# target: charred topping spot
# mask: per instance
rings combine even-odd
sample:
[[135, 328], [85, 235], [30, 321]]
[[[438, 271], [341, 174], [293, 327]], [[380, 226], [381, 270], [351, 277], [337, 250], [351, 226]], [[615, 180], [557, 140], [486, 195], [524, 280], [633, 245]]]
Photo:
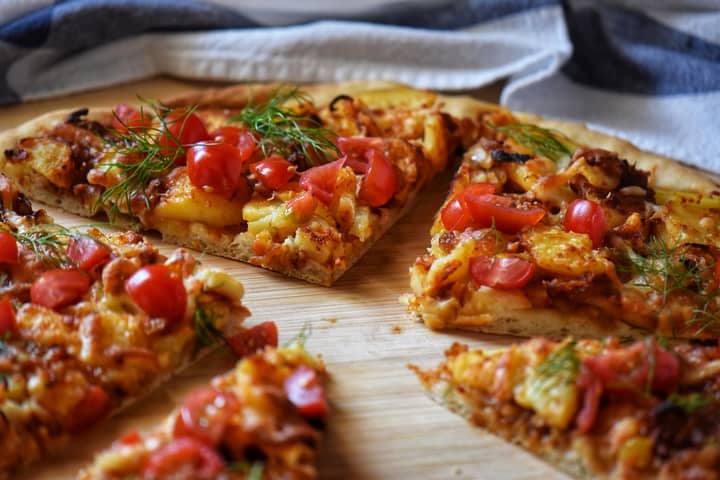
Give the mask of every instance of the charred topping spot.
[[503, 150], [499, 149], [491, 150], [491, 156], [494, 161], [504, 163], [524, 163], [533, 158], [529, 155], [512, 152], [507, 152]]
[[639, 169], [625, 159], [621, 159], [617, 153], [601, 149], [579, 149], [572, 155], [572, 162], [578, 161], [579, 159], [584, 158], [588, 165], [600, 167], [604, 171], [613, 178], [619, 178], [618, 190], [630, 186], [638, 186], [647, 190], [649, 173]]
[[4, 150], [4, 154], [6, 158], [10, 161], [16, 161], [14, 162], [25, 160], [28, 156], [28, 152], [20, 147], [14, 147], [16, 148], [8, 149]]
[[66, 119], [66, 123], [74, 123], [72, 124], [78, 123], [82, 121], [82, 117], [86, 116], [89, 112], [89, 108], [82, 108], [72, 112], [68, 115]]
[[25, 216], [26, 215], [30, 215], [34, 214], [31, 203], [26, 196], [22, 193], [18, 193], [13, 202], [12, 208], [17, 214]]
[[343, 94], [337, 96], [330, 102], [329, 106], [329, 110], [334, 112], [335, 110], [336, 103], [339, 101], [345, 100], [353, 102], [353, 98], [347, 95]]
[[716, 441], [720, 436], [720, 432], [716, 419], [720, 412], [716, 404], [689, 414], [681, 407], [669, 401], [663, 401], [651, 412], [651, 428], [655, 454], [660, 458], [665, 459], [670, 458], [676, 451], [701, 446], [711, 441]]

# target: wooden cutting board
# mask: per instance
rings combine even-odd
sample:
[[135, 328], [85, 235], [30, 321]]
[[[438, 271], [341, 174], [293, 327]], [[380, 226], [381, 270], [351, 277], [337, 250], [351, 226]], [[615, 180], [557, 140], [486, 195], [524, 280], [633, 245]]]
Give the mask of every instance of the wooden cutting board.
[[[203, 263], [223, 268], [241, 280], [246, 288], [245, 303], [253, 313], [250, 323], [272, 320], [278, 322], [281, 343], [296, 335], [307, 323], [313, 328], [306, 348], [323, 356], [330, 374], [329, 395], [332, 407], [328, 434], [324, 443], [320, 470], [324, 479], [566, 479], [530, 455], [473, 427], [428, 399], [407, 364], [412, 363], [430, 368], [441, 360], [443, 351], [455, 340], [491, 348], [509, 344], [513, 339], [472, 334], [432, 332], [410, 318], [397, 298], [408, 291], [408, 268], [427, 245], [429, 228], [449, 186], [450, 174], [436, 181], [413, 210], [331, 288], [316, 286], [233, 261], [204, 254]], [[69, 479], [100, 450], [128, 429], [149, 430], [177, 405], [190, 389], [204, 384], [213, 376], [231, 368], [235, 360], [219, 352], [196, 365], [87, 434], [34, 469], [19, 474], [16, 478]], [[207, 84], [161, 78], [80, 95], [0, 109], [0, 130], [9, 128], [25, 120], [55, 108], [110, 105], [135, 99], [136, 94], [153, 99]], [[68, 225], [80, 225], [84, 220], [48, 207], [58, 222]], [[485, 100], [497, 101], [499, 89], [495, 86], [472, 93]], [[165, 253], [173, 249], [155, 237], [155, 242]]]

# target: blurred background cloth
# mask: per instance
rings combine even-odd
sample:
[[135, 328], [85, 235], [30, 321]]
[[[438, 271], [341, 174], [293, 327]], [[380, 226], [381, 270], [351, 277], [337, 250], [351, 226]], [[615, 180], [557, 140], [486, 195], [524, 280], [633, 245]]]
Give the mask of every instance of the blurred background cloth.
[[591, 127], [621, 136], [644, 148], [720, 173], [720, 0], [637, 0], [633, 1], [533, 0], [146, 0], [0, 0], [0, 104], [8, 104], [95, 88], [162, 74], [195, 79], [292, 82], [388, 79], [432, 89], [467, 91], [507, 77], [501, 101], [510, 108], [588, 123]]

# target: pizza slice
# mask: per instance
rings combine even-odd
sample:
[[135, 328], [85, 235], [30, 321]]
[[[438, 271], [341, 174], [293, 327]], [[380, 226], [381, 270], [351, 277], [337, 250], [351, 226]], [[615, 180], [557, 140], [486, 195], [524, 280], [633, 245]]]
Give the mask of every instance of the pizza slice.
[[716, 338], [720, 333], [720, 192], [716, 183], [701, 173], [671, 160], [642, 152], [622, 141], [570, 124], [499, 111], [486, 115], [481, 140], [466, 153], [451, 190], [432, 227], [431, 247], [411, 267], [412, 294], [407, 299], [409, 308], [432, 328], [468, 328], [486, 332], [559, 338], [569, 335], [600, 338], [606, 335], [640, 337], [650, 332], [669, 337]]
[[317, 479], [316, 461], [328, 406], [323, 387], [325, 372], [321, 360], [308, 354], [299, 344], [277, 349], [268, 347], [241, 360], [233, 371], [213, 379], [210, 384], [191, 393], [176, 412], [172, 413], [158, 429], [144, 436], [135, 431], [126, 434], [97, 456], [92, 464], [80, 473], [79, 479], [157, 479], [174, 478], [202, 480], [219, 479]]
[[331, 285], [404, 213], [423, 186], [448, 163], [460, 146], [468, 146], [476, 134], [476, 112], [497, 108], [385, 83], [358, 83], [299, 87], [270, 85], [243, 86], [195, 92], [158, 103], [93, 110], [54, 112], [32, 121], [0, 136], [0, 167], [32, 197], [80, 215], [91, 216], [104, 211], [115, 223], [131, 222], [146, 230], [157, 230], [169, 242], [248, 262], [323, 285]]
[[426, 371], [412, 367], [433, 399], [493, 434], [519, 445], [575, 478], [641, 479], [718, 479], [720, 474], [720, 350], [717, 345], [707, 346], [684, 343], [669, 347], [649, 337], [631, 344], [622, 344], [616, 340], [566, 340], [557, 342], [542, 338], [532, 339], [505, 349], [487, 352], [455, 343], [446, 353], [446, 358], [437, 369]]
[[165, 257], [135, 232], [103, 233], [96, 229], [66, 228], [56, 224], [43, 210], [34, 211], [28, 201], [5, 176], [0, 176], [0, 284], [0, 443], [4, 446], [0, 459], [0, 476], [39, 459], [165, 380], [224, 337], [241, 348], [243, 344], [236, 336], [248, 311], [241, 303], [243, 286], [224, 272], [203, 266], [185, 250], [179, 249]]

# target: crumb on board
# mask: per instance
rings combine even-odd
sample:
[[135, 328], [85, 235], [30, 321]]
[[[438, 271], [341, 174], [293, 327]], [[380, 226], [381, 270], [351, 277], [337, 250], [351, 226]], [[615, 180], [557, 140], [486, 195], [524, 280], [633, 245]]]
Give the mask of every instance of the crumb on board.
[[338, 320], [336, 317], [324, 317], [320, 320], [333, 324], [336, 324]]
[[399, 334], [402, 333], [403, 330], [401, 326], [396, 324], [391, 327], [391, 333], [395, 334]]

